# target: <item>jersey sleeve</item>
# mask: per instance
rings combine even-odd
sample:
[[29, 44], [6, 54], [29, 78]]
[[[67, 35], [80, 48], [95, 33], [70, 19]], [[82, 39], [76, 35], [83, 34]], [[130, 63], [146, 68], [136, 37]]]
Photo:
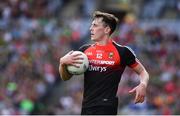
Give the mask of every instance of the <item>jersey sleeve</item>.
[[82, 46], [77, 50], [83, 52], [90, 46], [90, 45], [91, 44], [86, 44]]
[[125, 57], [124, 55], [125, 59], [125, 64], [130, 67], [132, 68], [136, 66], [137, 66], [138, 63], [137, 60], [136, 56], [133, 50], [130, 48], [126, 46], [125, 49]]

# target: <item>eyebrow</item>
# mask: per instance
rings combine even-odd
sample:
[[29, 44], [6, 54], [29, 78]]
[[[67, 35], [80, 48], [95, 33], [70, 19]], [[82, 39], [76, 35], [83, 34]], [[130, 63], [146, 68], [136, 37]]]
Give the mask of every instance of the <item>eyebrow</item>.
[[97, 25], [97, 22], [96, 24], [94, 20], [91, 24], [92, 25]]

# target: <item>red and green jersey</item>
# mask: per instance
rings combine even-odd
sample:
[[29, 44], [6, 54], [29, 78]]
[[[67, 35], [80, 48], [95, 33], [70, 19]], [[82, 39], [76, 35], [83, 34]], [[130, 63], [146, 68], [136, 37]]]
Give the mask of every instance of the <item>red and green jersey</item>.
[[81, 107], [90, 107], [100, 105], [110, 105], [117, 104], [116, 95], [118, 87], [121, 77], [122, 73], [123, 73], [126, 66], [133, 67], [135, 67], [138, 63], [136, 59], [136, 57], [134, 53], [130, 48], [126, 46], [122, 46], [118, 44], [113, 41], [109, 41], [108, 45], [102, 46], [95, 44], [81, 46], [79, 50], [83, 52], [87, 55], [89, 62], [89, 67], [87, 71], [85, 72], [84, 77], [84, 89], [83, 102], [83, 106]]

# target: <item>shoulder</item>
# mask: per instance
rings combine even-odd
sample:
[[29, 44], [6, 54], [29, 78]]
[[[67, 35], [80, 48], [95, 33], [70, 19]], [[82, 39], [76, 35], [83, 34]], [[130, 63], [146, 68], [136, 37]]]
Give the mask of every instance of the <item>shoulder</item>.
[[128, 46], [124, 46], [125, 50], [125, 52], [133, 55], [136, 56], [134, 50], [132, 50], [132, 48]]
[[123, 46], [119, 44], [114, 41], [112, 42], [114, 46], [119, 48], [123, 48]]
[[91, 46], [93, 45], [91, 44], [86, 44], [82, 45], [79, 49], [79, 51], [85, 52], [84, 51]]
[[118, 50], [119, 51], [123, 52], [124, 51], [128, 49], [128, 46], [121, 45], [117, 43], [114, 41], [113, 40], [113, 44]]
[[131, 47], [125, 45], [121, 45], [117, 43], [114, 41], [113, 42], [114, 46], [117, 48], [120, 53], [124, 54], [125, 52], [125, 54], [128, 53], [132, 53], [134, 56], [135, 54]]

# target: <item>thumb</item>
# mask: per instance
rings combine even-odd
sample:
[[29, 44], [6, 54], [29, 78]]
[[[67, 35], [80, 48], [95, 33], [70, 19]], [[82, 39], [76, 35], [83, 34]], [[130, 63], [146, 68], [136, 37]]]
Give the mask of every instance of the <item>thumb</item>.
[[72, 49], [69, 53], [68, 51], [68, 54], [72, 54], [73, 52], [73, 51]]
[[130, 94], [135, 92], [136, 88], [134, 88], [129, 91]]

